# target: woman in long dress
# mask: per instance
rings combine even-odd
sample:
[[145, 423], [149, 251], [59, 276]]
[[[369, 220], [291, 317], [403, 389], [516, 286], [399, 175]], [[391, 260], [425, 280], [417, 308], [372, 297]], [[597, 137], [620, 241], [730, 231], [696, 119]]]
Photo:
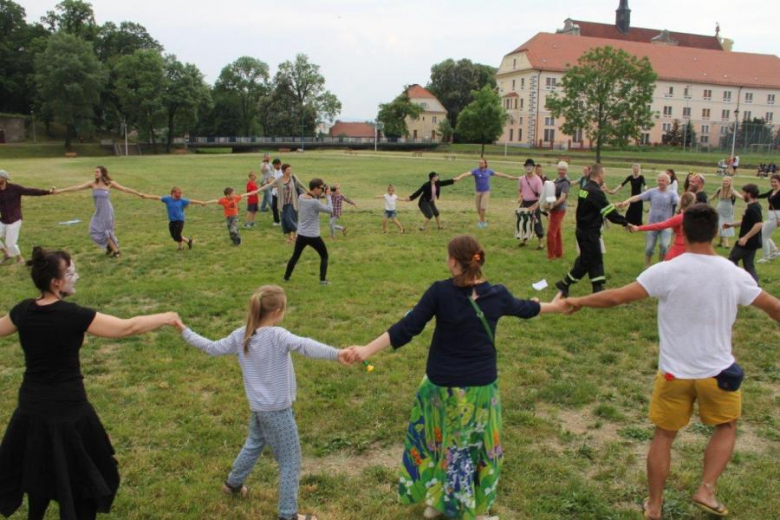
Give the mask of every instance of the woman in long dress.
[[115, 223], [114, 210], [110, 200], [110, 190], [114, 189], [141, 197], [141, 193], [137, 191], [120, 185], [110, 177], [106, 168], [102, 166], [97, 166], [94, 171], [94, 180], [79, 185], [57, 190], [53, 193], [59, 194], [78, 191], [91, 188], [95, 204], [95, 212], [90, 221], [90, 238], [109, 255], [115, 257], [120, 257], [119, 242], [115, 233]]
[[86, 333], [99, 337], [119, 338], [151, 331], [175, 323], [179, 318], [175, 312], [121, 319], [63, 300], [75, 292], [75, 285], [79, 277], [71, 257], [64, 251], [47, 252], [36, 246], [30, 262], [32, 279], [40, 294], [39, 298], [23, 300], [0, 319], [0, 337], [18, 333], [26, 368], [18, 396], [18, 405], [11, 418], [0, 445], [0, 515], [10, 516], [20, 507], [25, 493], [28, 498], [28, 520], [42, 520], [52, 499], [59, 503], [60, 520], [93, 520], [98, 512], [109, 512], [120, 482], [112, 444], [97, 414], [87, 398], [80, 366], [80, 351]]
[[[631, 186], [631, 196], [633, 197], [640, 194], [645, 191], [647, 184], [645, 179], [641, 173], [641, 166], [638, 164], [632, 164], [632, 174], [627, 176], [621, 184], [612, 190], [605, 190], [609, 193], [614, 195], [624, 187], [629, 182]], [[630, 204], [625, 215], [629, 223], [637, 226], [642, 225], [643, 202], [640, 200]]]
[[719, 247], [729, 248], [729, 238], [734, 236], [734, 229], [730, 227], [724, 228], [724, 224], [732, 224], [734, 220], [735, 208], [734, 210], [735, 202], [737, 197], [742, 198], [742, 195], [732, 188], [732, 178], [727, 176], [723, 179], [721, 187], [717, 190], [712, 200], [717, 202], [716, 209], [718, 213], [719, 217], [718, 227], [719, 231]]

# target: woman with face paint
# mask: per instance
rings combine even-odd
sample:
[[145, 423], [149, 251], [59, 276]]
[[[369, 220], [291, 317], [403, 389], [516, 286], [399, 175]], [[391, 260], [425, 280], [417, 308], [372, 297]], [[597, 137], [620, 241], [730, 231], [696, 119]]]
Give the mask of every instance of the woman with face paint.
[[0, 319], [0, 338], [18, 332], [26, 367], [18, 398], [18, 405], [11, 418], [0, 446], [0, 514], [10, 516], [20, 507], [25, 493], [28, 497], [28, 519], [43, 519], [51, 500], [59, 502], [60, 519], [94, 519], [97, 512], [109, 512], [119, 485], [119, 476], [113, 448], [105, 430], [87, 397], [80, 368], [79, 352], [86, 333], [105, 338], [119, 338], [151, 331], [176, 322], [179, 316], [174, 312], [123, 319], [110, 316], [63, 300], [74, 293], [79, 276], [70, 255], [64, 251], [46, 251], [36, 246], [30, 262], [32, 280], [40, 293], [39, 298], [23, 300]]

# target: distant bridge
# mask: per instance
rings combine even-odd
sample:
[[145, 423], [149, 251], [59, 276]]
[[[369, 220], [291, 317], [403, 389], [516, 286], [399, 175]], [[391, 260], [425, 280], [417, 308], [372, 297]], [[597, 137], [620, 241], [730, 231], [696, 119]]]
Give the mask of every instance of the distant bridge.
[[323, 148], [338, 149], [369, 149], [394, 150], [427, 150], [435, 148], [442, 143], [428, 139], [392, 138], [379, 138], [376, 143], [374, 138], [355, 137], [284, 137], [214, 137], [201, 137], [175, 138], [173, 144], [190, 148], [231, 148], [235, 151], [244, 151], [270, 149], [319, 149]]

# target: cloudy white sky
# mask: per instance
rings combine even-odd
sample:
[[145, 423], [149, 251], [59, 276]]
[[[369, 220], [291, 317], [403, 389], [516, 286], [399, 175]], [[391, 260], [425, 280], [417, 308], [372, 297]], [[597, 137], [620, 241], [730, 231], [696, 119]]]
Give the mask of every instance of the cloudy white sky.
[[[162, 45], [181, 60], [196, 64], [212, 84], [222, 67], [242, 55], [253, 56], [269, 64], [273, 75], [279, 63], [302, 51], [320, 66], [328, 87], [343, 103], [341, 119], [374, 120], [378, 104], [394, 98], [406, 83], [427, 84], [431, 65], [448, 58], [465, 59], [497, 66], [503, 56], [539, 32], [555, 32], [567, 17], [613, 24], [619, 0], [548, 0], [541, 2], [525, 0], [324, 0], [225, 0], [221, 1], [165, 0], [93, 0], [97, 23], [131, 21], [143, 24]], [[780, 3], [776, 0], [629, 0], [632, 26], [714, 35], [716, 21], [721, 24], [721, 34], [736, 41], [734, 51], [780, 55]], [[29, 21], [36, 20], [56, 5], [57, 0], [15, 0], [26, 9]]]

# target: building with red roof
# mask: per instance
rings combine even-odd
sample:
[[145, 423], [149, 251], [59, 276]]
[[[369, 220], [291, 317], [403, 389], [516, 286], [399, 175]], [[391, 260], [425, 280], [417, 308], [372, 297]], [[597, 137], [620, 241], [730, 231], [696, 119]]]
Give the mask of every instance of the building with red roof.
[[412, 84], [407, 89], [407, 94], [411, 102], [423, 107], [423, 111], [418, 118], [414, 119], [407, 117], [406, 121], [409, 132], [409, 137], [413, 139], [421, 139], [441, 142], [442, 136], [439, 126], [446, 118], [447, 114], [447, 110], [436, 97], [436, 96], [426, 89], [418, 84]]

